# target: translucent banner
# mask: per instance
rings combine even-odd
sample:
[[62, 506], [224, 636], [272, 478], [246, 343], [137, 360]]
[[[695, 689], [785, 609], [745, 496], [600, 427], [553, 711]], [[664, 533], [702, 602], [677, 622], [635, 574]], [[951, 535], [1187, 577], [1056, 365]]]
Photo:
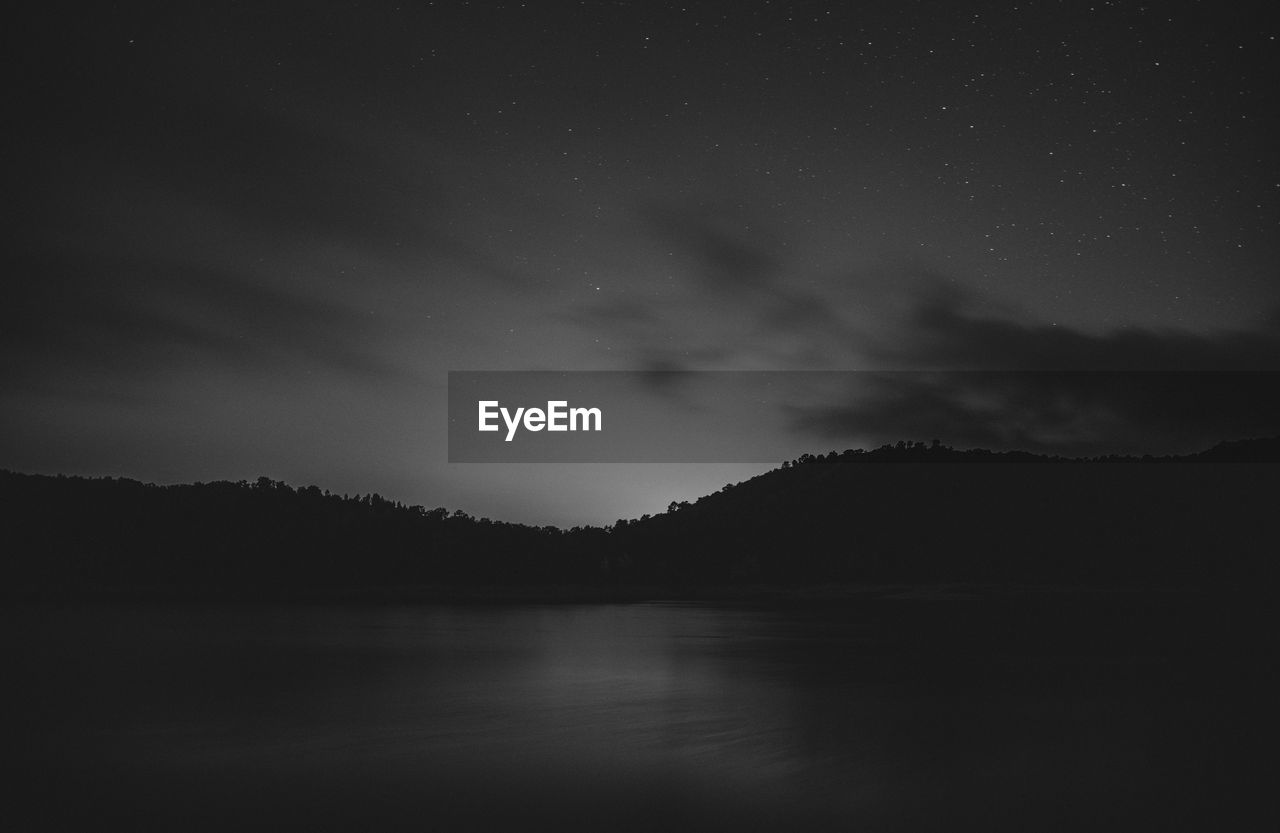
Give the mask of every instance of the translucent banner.
[[1067, 456], [1184, 454], [1200, 451], [1222, 441], [1280, 435], [1280, 372], [738, 371], [458, 371], [449, 373], [449, 462], [774, 463], [808, 452], [863, 448], [901, 441]]

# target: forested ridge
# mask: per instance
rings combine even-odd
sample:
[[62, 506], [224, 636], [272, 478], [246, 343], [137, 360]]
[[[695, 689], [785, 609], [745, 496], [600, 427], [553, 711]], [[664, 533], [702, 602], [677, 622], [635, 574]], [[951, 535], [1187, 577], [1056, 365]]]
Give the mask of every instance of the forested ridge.
[[684, 588], [740, 584], [939, 582], [1046, 582], [1103, 586], [1253, 586], [1274, 583], [1280, 542], [1273, 516], [1280, 482], [1280, 438], [1224, 443], [1199, 454], [1177, 457], [1053, 458], [1018, 452], [960, 451], [939, 444], [903, 443], [874, 450], [808, 455], [693, 502], [672, 503], [666, 512], [598, 527], [535, 527], [473, 517], [459, 510], [405, 505], [376, 495], [346, 496], [270, 480], [156, 486], [130, 480], [0, 473], [4, 591], [19, 595], [119, 589], [262, 593], [451, 585], [628, 585]]

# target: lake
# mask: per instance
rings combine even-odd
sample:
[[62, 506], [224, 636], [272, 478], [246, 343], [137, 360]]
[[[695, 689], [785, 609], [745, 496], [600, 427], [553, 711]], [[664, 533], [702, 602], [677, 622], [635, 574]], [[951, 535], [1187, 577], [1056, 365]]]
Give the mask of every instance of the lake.
[[1025, 638], [1027, 620], [967, 613], [976, 603], [794, 609], [684, 604], [400, 606], [319, 605], [14, 607], [5, 611], [6, 783], [16, 790], [8, 812], [27, 815], [19, 829], [225, 829], [892, 830], [1273, 829], [1262, 820], [1275, 769], [1258, 728], [1274, 697], [1274, 658], [1249, 651], [1159, 650], [1154, 641], [1061, 637], [1075, 626], [1058, 622], [1045, 642]]

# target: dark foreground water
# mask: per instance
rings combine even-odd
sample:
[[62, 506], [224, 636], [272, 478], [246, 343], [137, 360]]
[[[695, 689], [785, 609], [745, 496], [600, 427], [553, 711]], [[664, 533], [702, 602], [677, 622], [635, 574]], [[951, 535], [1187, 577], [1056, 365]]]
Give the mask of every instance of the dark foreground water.
[[4, 611], [7, 690], [4, 749], [7, 829], [668, 830], [1272, 830], [1275, 751], [1261, 731], [1274, 706], [1273, 658], [1249, 649], [1215, 651], [1212, 644], [1160, 646], [1160, 639], [1110, 640], [1103, 629], [1074, 640], [1068, 621], [1043, 642], [1018, 636], [1026, 624], [994, 615], [975, 625], [962, 606], [903, 603], [892, 611], [793, 612], [682, 605], [515, 606], [18, 608]]

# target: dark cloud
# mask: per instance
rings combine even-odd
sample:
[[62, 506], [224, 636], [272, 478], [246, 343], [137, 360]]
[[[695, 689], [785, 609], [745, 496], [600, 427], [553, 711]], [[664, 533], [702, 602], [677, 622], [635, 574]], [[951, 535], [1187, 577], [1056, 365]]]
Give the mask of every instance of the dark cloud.
[[776, 291], [777, 274], [781, 263], [781, 245], [767, 234], [758, 222], [754, 222], [740, 211], [720, 210], [706, 210], [698, 211], [666, 205], [652, 205], [642, 210], [641, 214], [660, 242], [676, 247], [694, 258], [697, 266], [693, 274], [710, 290], [720, 293], [737, 293], [748, 289], [769, 293]]
[[261, 371], [267, 368], [321, 366], [357, 376], [385, 380], [402, 376], [403, 370], [376, 355], [372, 343], [376, 336], [376, 323], [357, 311], [316, 297], [293, 293], [261, 281], [194, 265], [49, 253], [43, 259], [22, 258], [16, 263], [10, 298], [0, 314], [0, 342], [5, 358], [1, 367], [8, 386], [59, 389], [93, 378], [98, 383], [131, 385], [184, 365]]
[[652, 302], [636, 299], [620, 300], [581, 306], [570, 310], [566, 315], [570, 320], [587, 326], [616, 327], [630, 330], [654, 328], [662, 326], [662, 308]]
[[[381, 257], [429, 259], [446, 270], [491, 279], [509, 289], [526, 287], [530, 279], [487, 250], [466, 205], [472, 201], [477, 158], [449, 150], [436, 134], [411, 131], [403, 121], [376, 118], [378, 101], [340, 84], [319, 92], [315, 80], [282, 77], [278, 59], [269, 68], [220, 64], [212, 54], [184, 54], [171, 43], [149, 40], [131, 29], [119, 39], [135, 48], [96, 56], [103, 68], [48, 66], [44, 96], [27, 101], [14, 155], [25, 160], [10, 176], [6, 216], [21, 245], [88, 243], [107, 254], [127, 256], [179, 245], [207, 260], [231, 260], [251, 248], [279, 251], [293, 246], [374, 253]], [[96, 34], [88, 49], [105, 49]]]
[[1200, 371], [1280, 370], [1280, 311], [1275, 310], [1254, 328], [1214, 333], [1128, 328], [1096, 335], [1064, 326], [1032, 322], [1019, 322], [973, 313], [980, 298], [937, 281], [923, 292], [906, 330], [899, 339], [880, 345], [873, 353], [875, 358], [900, 365], [946, 369]]
[[[663, 371], [698, 369], [754, 369], [764, 350], [776, 366], [824, 367], [855, 366], [919, 372], [853, 374], [847, 391], [822, 386], [782, 408], [793, 430], [829, 442], [940, 438], [955, 444], [1079, 454], [1188, 450], [1223, 439], [1279, 433], [1280, 314], [1274, 310], [1254, 327], [1217, 332], [1130, 328], [1096, 332], [1032, 320], [1015, 309], [1005, 309], [943, 275], [904, 264], [896, 270], [900, 290], [911, 301], [897, 314], [883, 296], [874, 299], [884, 316], [870, 328], [849, 313], [848, 298], [830, 288], [815, 293], [788, 271], [777, 237], [737, 215], [657, 209], [649, 214], [656, 239], [693, 257], [692, 288], [712, 295], [717, 303], [699, 318], [710, 331], [729, 334], [711, 349], [680, 350], [698, 343], [682, 326], [682, 311], [677, 301], [622, 302], [581, 310], [576, 320], [631, 345], [639, 369]], [[687, 376], [654, 374], [650, 389], [673, 400], [687, 398]], [[745, 232], [747, 228], [761, 229], [758, 240]]]
[[[62, 157], [76, 162], [51, 170], [39, 165], [19, 174], [19, 185], [31, 210], [32, 225], [49, 233], [77, 221], [102, 225], [131, 224], [139, 197], [156, 202], [162, 210], [187, 201], [237, 220], [246, 228], [293, 235], [322, 236], [374, 244], [406, 239], [442, 225], [431, 201], [413, 197], [434, 191], [426, 172], [389, 170], [373, 149], [361, 146], [340, 133], [322, 130], [303, 119], [265, 110], [251, 100], [231, 98], [219, 92], [193, 98], [159, 90], [125, 128], [105, 116], [95, 134], [55, 134], [46, 140]], [[96, 192], [69, 214], [60, 193]], [[116, 217], [81, 216], [95, 205], [122, 213]], [[93, 229], [75, 225], [68, 230], [80, 234]]]
[[697, 284], [754, 321], [762, 331], [759, 335], [770, 338], [803, 335], [808, 338], [833, 334], [847, 336], [847, 324], [834, 310], [830, 293], [819, 293], [801, 288], [798, 275], [789, 268], [787, 247], [781, 235], [766, 222], [737, 209], [693, 211], [667, 207], [649, 207], [646, 216], [659, 242], [671, 246], [693, 257], [695, 266], [691, 276]]
[[1218, 440], [1280, 434], [1280, 333], [1274, 313], [1255, 329], [1210, 334], [1132, 329], [1096, 335], [1058, 326], [1018, 323], [969, 312], [975, 299], [955, 291], [929, 292], [910, 318], [912, 326], [895, 344], [881, 345], [876, 358], [887, 365], [939, 368], [933, 371], [856, 374], [847, 392], [836, 401], [788, 408], [793, 427], [801, 433], [830, 440], [853, 437], [879, 440], [939, 438], [953, 444], [1077, 454], [1186, 451]]
[[669, 291], [642, 300], [632, 299], [579, 306], [567, 315], [576, 324], [622, 344], [637, 369], [666, 371], [704, 369], [757, 369], [781, 366], [826, 366], [847, 356], [864, 338], [841, 313], [841, 298], [834, 298], [828, 287], [819, 292], [788, 264], [793, 254], [769, 224], [737, 208], [687, 208], [665, 204], [645, 206], [638, 214], [643, 228], [659, 247], [685, 259], [689, 268], [678, 271], [679, 283]]
[[858, 374], [841, 403], [800, 406], [789, 409], [795, 431], [832, 442], [854, 438], [865, 443], [937, 438], [955, 446], [1015, 449], [1074, 455], [1109, 453], [1163, 453], [1193, 451], [1222, 440], [1280, 434], [1280, 374], [1264, 372], [1219, 373], [1135, 372], [901, 372]]

